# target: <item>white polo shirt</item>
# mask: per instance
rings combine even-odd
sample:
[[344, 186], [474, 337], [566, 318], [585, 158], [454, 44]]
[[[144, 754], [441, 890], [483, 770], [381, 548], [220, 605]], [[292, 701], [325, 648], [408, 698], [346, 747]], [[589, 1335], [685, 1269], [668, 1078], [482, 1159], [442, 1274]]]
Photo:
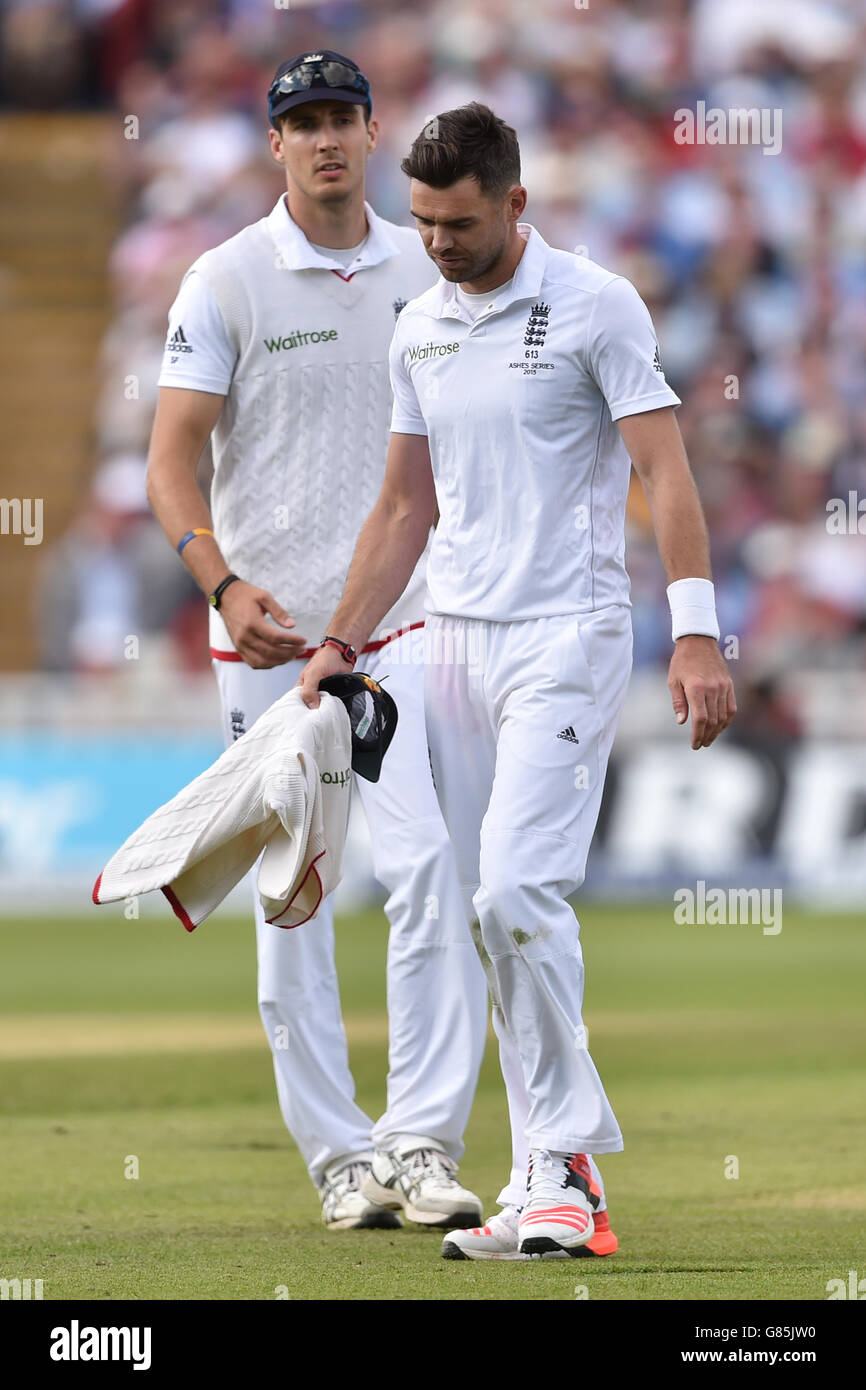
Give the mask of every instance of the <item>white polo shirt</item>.
[[631, 283], [582, 257], [549, 247], [534, 227], [518, 224], [527, 244], [510, 285], [479, 313], [462, 305], [455, 285], [443, 279], [402, 310], [391, 346], [392, 432], [428, 435], [440, 517], [428, 565], [428, 611], [504, 622], [593, 610], [615, 603], [629, 604], [629, 584], [624, 562], [624, 519], [631, 464], [615, 420], [681, 402], [664, 380], [650, 314]]
[[[229, 567], [243, 578], [269, 589], [296, 620], [296, 630], [316, 644], [338, 603], [359, 530], [376, 501], [383, 480], [392, 402], [388, 370], [388, 351], [396, 317], [405, 303], [435, 282], [436, 272], [415, 230], [385, 222], [365, 203], [369, 234], [351, 253], [315, 247], [291, 218], [284, 195], [266, 217], [200, 257], [186, 275], [171, 311], [159, 387], [194, 389], [227, 397], [212, 437], [214, 464], [211, 503], [215, 534]], [[389, 630], [424, 618], [424, 556], [403, 596], [382, 625]], [[211, 609], [211, 647], [216, 651], [232, 650], [221, 616]]]

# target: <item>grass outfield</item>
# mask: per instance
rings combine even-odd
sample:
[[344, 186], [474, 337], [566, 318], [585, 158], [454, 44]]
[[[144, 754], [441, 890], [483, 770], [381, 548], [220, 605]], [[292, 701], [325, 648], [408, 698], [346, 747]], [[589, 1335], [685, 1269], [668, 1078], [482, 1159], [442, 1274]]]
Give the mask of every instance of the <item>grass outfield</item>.
[[[0, 1163], [0, 1277], [43, 1278], [45, 1299], [273, 1299], [281, 1285], [292, 1299], [573, 1299], [578, 1285], [593, 1299], [825, 1299], [827, 1280], [866, 1272], [863, 1071], [866, 1037], [863, 1009], [866, 932], [859, 918], [787, 912], [779, 936], [764, 936], [758, 926], [676, 927], [668, 910], [588, 906], [583, 913], [583, 940], [589, 965], [586, 1010], [592, 1050], [626, 1136], [626, 1151], [603, 1162], [620, 1250], [612, 1259], [512, 1264], [441, 1261], [438, 1235], [415, 1230], [329, 1234], [321, 1227], [316, 1197], [277, 1111], [269, 1056], [255, 1011], [252, 926], [234, 917], [213, 918], [190, 937], [168, 915], [129, 922], [111, 905], [77, 919], [0, 919]], [[384, 1005], [384, 918], [371, 913], [342, 921], [338, 930], [344, 1002], [360, 1102], [375, 1116], [383, 1105], [386, 1044]], [[493, 1045], [489, 1047], [460, 1175], [489, 1208], [509, 1166], [503, 1097]], [[123, 1176], [130, 1155], [138, 1158], [139, 1179]]]

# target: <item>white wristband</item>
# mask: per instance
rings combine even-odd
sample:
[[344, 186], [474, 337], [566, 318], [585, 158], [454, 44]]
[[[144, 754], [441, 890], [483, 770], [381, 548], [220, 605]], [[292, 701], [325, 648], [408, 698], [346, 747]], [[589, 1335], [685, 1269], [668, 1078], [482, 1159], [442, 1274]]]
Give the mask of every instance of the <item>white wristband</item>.
[[667, 587], [667, 594], [672, 617], [672, 637], [674, 641], [685, 635], [701, 635], [719, 639], [720, 631], [716, 615], [714, 599], [714, 586], [711, 581], [699, 578], [685, 578], [674, 582]]

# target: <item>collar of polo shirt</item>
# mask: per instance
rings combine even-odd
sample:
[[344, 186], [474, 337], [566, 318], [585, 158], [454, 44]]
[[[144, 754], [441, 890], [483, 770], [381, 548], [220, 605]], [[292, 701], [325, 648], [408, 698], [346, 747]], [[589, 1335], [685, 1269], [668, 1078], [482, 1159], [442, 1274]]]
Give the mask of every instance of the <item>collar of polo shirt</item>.
[[269, 230], [280, 255], [283, 268], [295, 270], [311, 268], [336, 269], [343, 275], [374, 266], [399, 253], [399, 249], [389, 235], [381, 220], [366, 200], [364, 205], [369, 231], [366, 241], [356, 259], [347, 267], [340, 261], [323, 255], [315, 249], [290, 214], [286, 199], [287, 195], [283, 194], [267, 218]]
[[[537, 229], [527, 223], [518, 223], [517, 230], [526, 242], [526, 247], [515, 271], [510, 289], [495, 300], [495, 312], [501, 312], [514, 302], [528, 298], [537, 298], [541, 290], [549, 248]], [[456, 293], [456, 283], [447, 281], [443, 278], [435, 288], [437, 295], [430, 312], [438, 318], [451, 317], [463, 319], [467, 316], [459, 302]]]

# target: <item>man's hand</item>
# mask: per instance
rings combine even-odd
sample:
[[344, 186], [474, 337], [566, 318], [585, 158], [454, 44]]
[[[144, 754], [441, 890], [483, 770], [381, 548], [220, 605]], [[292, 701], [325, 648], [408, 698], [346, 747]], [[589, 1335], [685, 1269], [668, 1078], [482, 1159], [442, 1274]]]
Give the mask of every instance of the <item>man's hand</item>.
[[712, 637], [689, 635], [677, 639], [669, 668], [668, 685], [678, 723], [685, 723], [690, 709], [692, 714], [692, 749], [708, 747], [732, 720], [737, 709], [733, 684], [717, 642]]
[[[280, 606], [268, 591], [242, 581], [236, 581], [226, 588], [219, 610], [236, 649], [252, 669], [269, 669], [286, 663], [296, 658], [307, 646], [306, 637], [288, 631], [294, 627], [294, 620]], [[266, 614], [271, 615], [279, 627], [267, 620]]]
[[296, 686], [300, 688], [303, 701], [311, 709], [318, 708], [320, 701], [318, 687], [321, 680], [329, 676], [337, 674], [345, 675], [351, 673], [353, 666], [342, 657], [337, 648], [329, 645], [319, 648], [304, 668]]

